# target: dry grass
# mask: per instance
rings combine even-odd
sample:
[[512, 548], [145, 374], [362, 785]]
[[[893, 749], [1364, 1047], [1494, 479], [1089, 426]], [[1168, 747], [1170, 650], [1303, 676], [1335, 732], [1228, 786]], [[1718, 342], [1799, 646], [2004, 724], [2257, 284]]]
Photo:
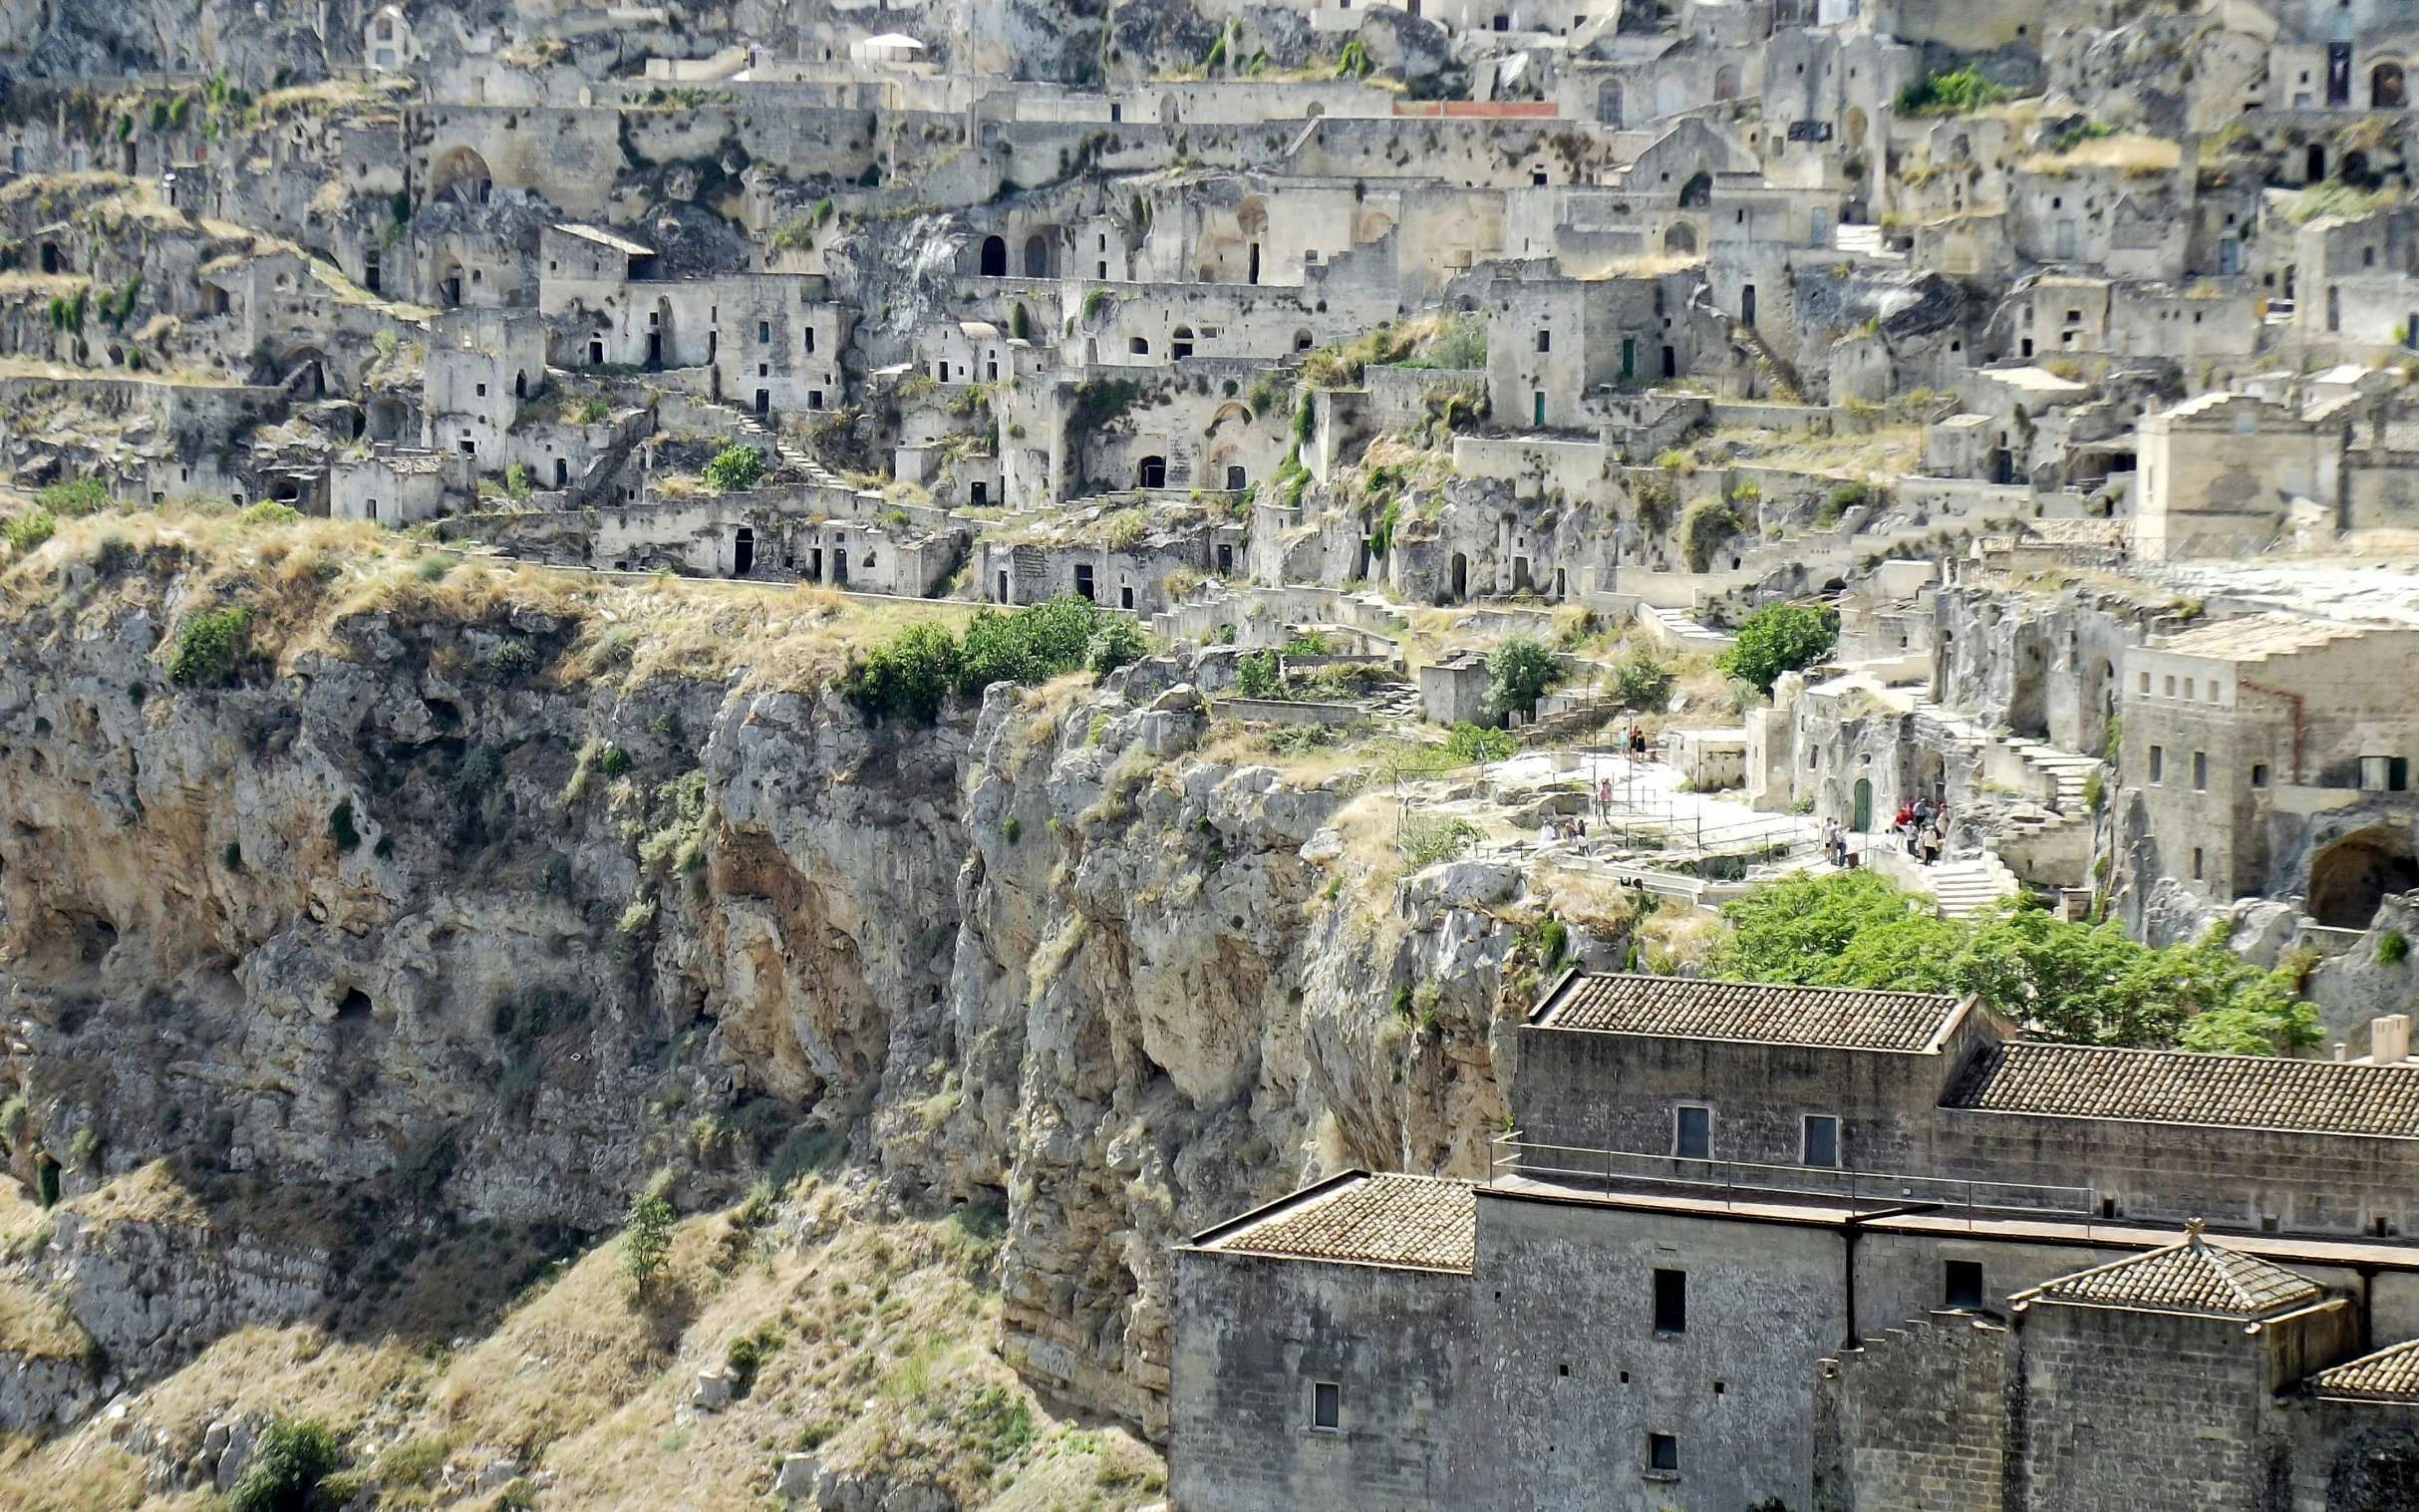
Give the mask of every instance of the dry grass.
[[1871, 434], [1844, 433], [1821, 437], [1808, 432], [1785, 433], [1769, 440], [1750, 465], [1797, 471], [1845, 473], [1883, 482], [1916, 472], [1921, 462], [1925, 428], [1919, 423], [1880, 425]]
[[[643, 1299], [619, 1272], [619, 1241], [603, 1244], [534, 1289], [486, 1336], [450, 1357], [389, 1336], [340, 1337], [315, 1324], [241, 1330], [131, 1401], [129, 1416], [185, 1454], [211, 1419], [251, 1413], [322, 1419], [362, 1466], [405, 1444], [473, 1471], [505, 1456], [557, 1478], [543, 1505], [651, 1510], [668, 1504], [724, 1507], [761, 1504], [783, 1452], [811, 1447], [827, 1467], [945, 1488], [962, 1506], [1111, 1512], [1159, 1498], [1165, 1475], [1157, 1456], [1121, 1429], [1089, 1429], [1056, 1419], [994, 1352], [1000, 1301], [988, 1284], [991, 1244], [980, 1223], [881, 1220], [870, 1182], [808, 1178], [766, 1225], [750, 1228], [734, 1213], [693, 1217], [680, 1229], [669, 1272]], [[200, 1492], [146, 1498], [145, 1468], [98, 1423], [51, 1443], [0, 1446], [0, 1508], [204, 1507]], [[760, 1354], [754, 1387], [722, 1413], [698, 1414], [687, 1406], [699, 1369], [722, 1365], [743, 1337]], [[429, 1505], [426, 1492], [396, 1486], [385, 1506]]]
[[2072, 168], [2114, 168], [2137, 174], [2176, 169], [2182, 161], [2181, 144], [2174, 140], [2132, 134], [2085, 139], [2063, 153], [2034, 153], [2021, 160], [2025, 171], [2054, 172]]
[[1642, 964], [1657, 974], [1669, 974], [1685, 964], [1698, 964], [1707, 959], [1726, 931], [1728, 925], [1710, 911], [1667, 900], [1638, 927], [1638, 942]]
[[304, 651], [341, 651], [333, 627], [348, 615], [378, 608], [417, 623], [467, 624], [500, 619], [516, 608], [536, 609], [576, 623], [575, 638], [548, 674], [560, 685], [607, 678], [628, 685], [665, 672], [717, 681], [743, 667], [749, 684], [815, 690], [839, 678], [853, 654], [920, 620], [961, 627], [972, 607], [949, 601], [869, 600], [814, 587], [568, 572], [446, 551], [368, 523], [309, 519], [282, 525], [245, 525], [230, 509], [171, 507], [62, 521], [50, 542], [0, 568], [0, 603], [67, 611], [72, 622], [101, 624], [117, 604], [159, 591], [156, 579], [138, 571], [93, 584], [78, 598], [62, 591], [70, 564], [93, 560], [107, 542], [124, 543], [149, 567], [178, 573], [167, 595], [172, 616], [221, 603], [245, 603], [254, 613], [254, 644], [284, 671]]

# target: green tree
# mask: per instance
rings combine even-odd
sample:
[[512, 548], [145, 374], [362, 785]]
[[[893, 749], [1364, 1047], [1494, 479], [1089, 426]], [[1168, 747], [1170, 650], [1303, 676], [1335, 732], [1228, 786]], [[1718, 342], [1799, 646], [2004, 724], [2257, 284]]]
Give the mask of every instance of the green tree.
[[667, 1270], [678, 1216], [663, 1190], [666, 1183], [660, 1178], [632, 1199], [625, 1213], [624, 1246], [620, 1269], [644, 1295]]
[[189, 616], [179, 630], [176, 649], [167, 668], [172, 681], [187, 686], [213, 686], [230, 680], [249, 649], [251, 621], [248, 609], [239, 605], [216, 610], [207, 610]]
[[1532, 637], [1512, 636], [1498, 643], [1488, 658], [1490, 708], [1498, 715], [1529, 714], [1540, 698], [1559, 677], [1559, 668], [1549, 648]]
[[2298, 970], [2262, 971], [2213, 942], [2156, 949], [2128, 940], [2114, 923], [2093, 926], [2056, 920], [2046, 909], [2020, 904], [1974, 920], [1947, 920], [1873, 871], [1858, 869], [1816, 878], [1792, 877], [1761, 885], [1722, 909], [1731, 931], [1707, 963], [1707, 975], [1731, 979], [1898, 990], [1976, 994], [2037, 1036], [2066, 1042], [2141, 1047], [2168, 1046], [2230, 1054], [2274, 1054], [2316, 1043], [2314, 1015], [2293, 997]]
[[1738, 626], [1736, 643], [1721, 654], [1716, 665], [1727, 676], [1744, 681], [1766, 695], [1780, 675], [1810, 666], [1831, 650], [1837, 640], [1838, 616], [1828, 606], [1776, 603], [1755, 610]]
[[1613, 691], [1616, 702], [1620, 708], [1633, 711], [1660, 711], [1667, 705], [1675, 679], [1671, 669], [1644, 649], [1632, 652], [1616, 670]]
[[759, 449], [742, 444], [734, 444], [723, 449], [707, 465], [704, 471], [704, 481], [718, 492], [742, 491], [756, 487], [769, 471], [765, 454]]

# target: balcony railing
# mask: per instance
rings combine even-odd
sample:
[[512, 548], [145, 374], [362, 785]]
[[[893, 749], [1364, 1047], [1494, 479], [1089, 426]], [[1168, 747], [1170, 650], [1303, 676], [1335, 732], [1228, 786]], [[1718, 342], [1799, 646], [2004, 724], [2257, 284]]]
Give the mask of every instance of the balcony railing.
[[1516, 1132], [1490, 1138], [1489, 1183], [1512, 1177], [1583, 1187], [1651, 1186], [1683, 1188], [1691, 1196], [1716, 1196], [1727, 1206], [1774, 1196], [1826, 1198], [1852, 1207], [1921, 1205], [1976, 1212], [2001, 1211], [2089, 1218], [2095, 1215], [2096, 1196], [2090, 1188], [1863, 1171], [1835, 1167], [1766, 1164], [1555, 1145], [1529, 1141]]

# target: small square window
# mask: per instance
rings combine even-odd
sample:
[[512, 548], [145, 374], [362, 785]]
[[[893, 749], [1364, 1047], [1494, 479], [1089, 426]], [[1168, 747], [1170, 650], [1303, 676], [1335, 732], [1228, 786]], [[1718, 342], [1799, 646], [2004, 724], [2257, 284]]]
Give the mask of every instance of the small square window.
[[487, 394], [487, 386], [484, 382], [475, 384], [475, 395], [479, 398], [484, 398]]
[[1673, 1269], [1658, 1269], [1653, 1272], [1654, 1292], [1654, 1328], [1658, 1334], [1673, 1334], [1686, 1332], [1686, 1275], [1684, 1271]]
[[1803, 1120], [1802, 1152], [1804, 1165], [1815, 1167], [1835, 1168], [1840, 1165], [1839, 1145], [1840, 1119], [1831, 1115], [1806, 1115]]
[[1951, 1309], [1979, 1310], [1983, 1305], [1983, 1272], [1980, 1262], [1952, 1260], [1945, 1262], [1944, 1304]]
[[1674, 1152], [1678, 1157], [1691, 1159], [1710, 1159], [1710, 1111], [1707, 1107], [1682, 1105], [1675, 1109], [1675, 1133]]
[[1649, 1433], [1649, 1470], [1662, 1473], [1676, 1473], [1679, 1466], [1676, 1436], [1668, 1433]]
[[1317, 1430], [1332, 1431], [1341, 1430], [1341, 1388], [1339, 1382], [1314, 1382], [1312, 1406], [1312, 1427]]

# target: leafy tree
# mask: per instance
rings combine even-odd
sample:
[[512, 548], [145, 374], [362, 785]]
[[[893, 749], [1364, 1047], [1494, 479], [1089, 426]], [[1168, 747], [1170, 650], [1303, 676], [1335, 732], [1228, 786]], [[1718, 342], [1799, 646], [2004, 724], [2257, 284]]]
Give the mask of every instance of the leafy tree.
[[224, 1502], [228, 1512], [305, 1512], [320, 1485], [337, 1466], [340, 1456], [332, 1431], [316, 1420], [297, 1422], [278, 1417], [263, 1429], [238, 1481]]
[[1898, 103], [1900, 116], [1913, 116], [1968, 114], [2008, 98], [2009, 90], [1982, 76], [1969, 64], [1954, 72], [1932, 71], [1921, 81], [1901, 91]]
[[1826, 606], [1778, 603], [1760, 607], [1739, 624], [1735, 645], [1721, 653], [1716, 666], [1726, 675], [1746, 682], [1767, 695], [1780, 675], [1808, 667], [1831, 650], [1838, 636], [1837, 612]]
[[1617, 704], [1626, 711], [1661, 711], [1667, 705], [1675, 679], [1672, 670], [1645, 650], [1638, 650], [1627, 657], [1617, 670], [1613, 690]]
[[1559, 678], [1559, 668], [1550, 650], [1541, 641], [1525, 636], [1511, 636], [1498, 643], [1488, 658], [1490, 706], [1497, 715], [1528, 714], [1542, 695]]
[[944, 626], [932, 621], [907, 627], [888, 643], [876, 648], [851, 670], [843, 687], [844, 696], [869, 711], [900, 716], [927, 725], [935, 719], [959, 674], [960, 656], [957, 641]]
[[2114, 923], [2095, 926], [2059, 921], [2041, 907], [2018, 905], [1975, 920], [1946, 920], [1875, 872], [1861, 869], [1816, 878], [1794, 877], [1761, 885], [1722, 909], [1732, 931], [1707, 962], [1708, 975], [1741, 980], [1974, 994], [2044, 1038], [2079, 1043], [2142, 1047], [2182, 1044], [2188, 1049], [2237, 1054], [2273, 1054], [2316, 1043], [2314, 1014], [2293, 999], [2298, 968], [2268, 972], [2243, 961], [2214, 941], [2156, 949], [2128, 940]]
[[740, 491], [755, 488], [768, 472], [768, 463], [763, 452], [752, 446], [734, 444], [723, 449], [707, 465], [703, 473], [705, 482], [719, 492]]
[[660, 1178], [631, 1200], [625, 1215], [624, 1244], [621, 1269], [643, 1295], [667, 1270], [678, 1216], [663, 1192], [664, 1183]]
[[1463, 313], [1433, 338], [1428, 354], [1438, 368], [1460, 370], [1485, 368], [1488, 330], [1487, 318], [1481, 311]]
[[1285, 690], [1275, 654], [1267, 651], [1245, 653], [1238, 659], [1236, 669], [1238, 691], [1244, 698], [1259, 700], [1283, 699]]
[[1032, 685], [1079, 669], [1103, 675], [1142, 657], [1149, 647], [1134, 622], [1078, 596], [1068, 595], [1008, 613], [979, 609], [959, 637], [932, 621], [911, 626], [854, 662], [843, 681], [841, 693], [871, 718], [902, 717], [924, 724], [936, 718], [948, 694], [975, 695], [996, 681]]

